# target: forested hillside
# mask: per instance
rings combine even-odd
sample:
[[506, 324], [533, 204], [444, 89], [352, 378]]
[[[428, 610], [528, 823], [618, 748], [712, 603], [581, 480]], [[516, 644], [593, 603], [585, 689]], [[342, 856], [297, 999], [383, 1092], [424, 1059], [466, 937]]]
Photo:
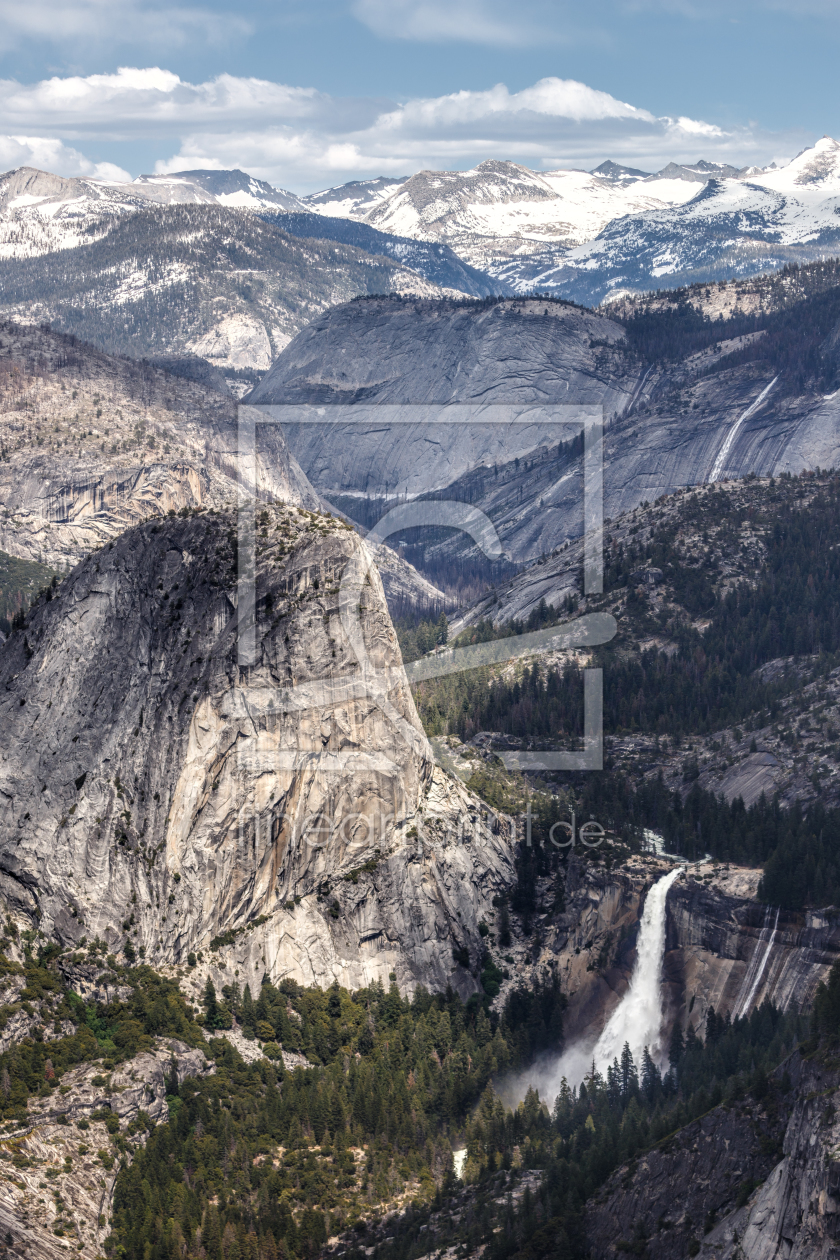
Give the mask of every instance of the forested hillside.
[[[531, 656], [507, 667], [487, 667], [416, 684], [418, 710], [430, 735], [451, 739], [474, 759], [473, 787], [494, 796], [493, 749], [572, 747], [584, 728], [580, 663], [603, 668], [607, 762], [603, 775], [551, 776], [557, 797], [552, 818], [566, 817], [568, 799], [617, 829], [627, 842], [638, 843], [645, 827], [662, 833], [670, 849], [694, 859], [707, 851], [722, 859], [765, 866], [764, 899], [790, 909], [840, 902], [840, 478], [824, 475], [722, 484], [652, 504], [607, 527], [604, 597], [567, 596], [556, 609], [544, 603], [522, 623], [478, 622], [455, 639], [456, 645], [519, 634], [603, 608], [618, 616], [617, 639], [587, 656]], [[524, 802], [527, 785], [511, 785], [512, 798]], [[431, 625], [413, 641], [429, 642]]]
[[388, 258], [369, 256], [351, 245], [311, 240], [303, 242], [248, 212], [192, 205], [151, 208], [114, 222], [109, 231], [88, 244], [35, 258], [0, 260], [0, 308], [7, 317], [49, 321], [62, 331], [74, 334], [111, 353], [170, 355], [192, 347], [224, 318], [240, 316], [263, 328], [258, 340], [265, 359], [250, 366], [267, 367], [272, 357], [314, 315], [357, 294], [390, 292], [425, 283]]
[[24, 614], [41, 590], [48, 588], [55, 574], [53, 570], [43, 565], [17, 558], [0, 551], [0, 632], [9, 635], [11, 623], [16, 614]]
[[[24, 1012], [70, 1034], [28, 1037], [0, 1055], [0, 1117], [12, 1139], [17, 1171], [37, 1165], [26, 1144], [29, 1116], [46, 1104], [74, 1109], [58, 1119], [77, 1146], [62, 1168], [46, 1169], [55, 1235], [73, 1242], [77, 1227], [66, 1204], [83, 1167], [118, 1173], [106, 1255], [134, 1260], [268, 1260], [315, 1255], [337, 1234], [349, 1252], [375, 1245], [385, 1257], [417, 1257], [434, 1240], [490, 1243], [493, 1257], [553, 1255], [578, 1260], [586, 1254], [582, 1223], [583, 1202], [617, 1166], [719, 1102], [754, 1114], [770, 1158], [774, 1124], [764, 1105], [769, 1095], [785, 1110], [785, 1095], [766, 1076], [807, 1028], [807, 1023], [765, 1004], [747, 1020], [707, 1018], [704, 1039], [674, 1033], [665, 1075], [646, 1056], [637, 1064], [627, 1049], [604, 1076], [590, 1075], [578, 1092], [563, 1087], [552, 1111], [531, 1090], [521, 1107], [510, 1111], [492, 1088], [509, 1071], [527, 1067], [542, 1050], [561, 1046], [564, 999], [555, 983], [514, 991], [499, 1012], [490, 1008], [492, 989], [464, 1005], [456, 995], [416, 991], [411, 999], [378, 984], [352, 993], [333, 985], [328, 991], [264, 983], [256, 996], [233, 985], [218, 996], [208, 980], [201, 1011], [184, 1000], [176, 981], [129, 962], [130, 948], [119, 961], [99, 940], [68, 954], [6, 923], [0, 977], [14, 998], [0, 1009], [3, 1027]], [[128, 1124], [121, 1122], [112, 1079], [142, 1055], [174, 1038], [203, 1052], [212, 1068], [209, 1076], [179, 1076], [173, 1056], [166, 1081], [168, 1123], [155, 1125], [142, 1110]], [[82, 1000], [72, 986], [97, 976], [117, 995], [109, 1000]], [[72, 1084], [85, 1063], [98, 1065], [82, 1110]], [[223, 1033], [234, 1020], [250, 1051], [245, 1061]], [[834, 1027], [832, 996], [819, 1003], [816, 1028]], [[286, 1052], [303, 1050], [310, 1065], [286, 1068], [278, 1041]], [[461, 1188], [453, 1175], [453, 1147], [466, 1150]]]
[[[746, 363], [759, 363], [782, 378], [783, 393], [798, 394], [809, 388], [828, 394], [840, 384], [840, 261], [833, 259], [803, 267], [792, 267], [755, 282], [755, 301], [738, 303], [730, 310], [713, 317], [704, 306], [711, 306], [712, 290], [699, 285], [700, 293], [692, 289], [677, 291], [667, 299], [623, 305], [620, 309], [630, 345], [649, 365], [685, 362], [705, 352], [710, 360], [707, 367], [701, 359], [690, 364], [693, 376], [718, 374]], [[728, 342], [726, 355], [708, 353]]]
[[312, 213], [308, 214], [271, 211], [260, 216], [296, 237], [334, 241], [353, 246], [370, 254], [386, 256], [403, 265], [410, 267], [427, 280], [444, 288], [454, 289], [476, 297], [503, 291], [505, 286], [461, 260], [448, 245], [415, 240], [386, 233], [352, 219], [338, 218]]

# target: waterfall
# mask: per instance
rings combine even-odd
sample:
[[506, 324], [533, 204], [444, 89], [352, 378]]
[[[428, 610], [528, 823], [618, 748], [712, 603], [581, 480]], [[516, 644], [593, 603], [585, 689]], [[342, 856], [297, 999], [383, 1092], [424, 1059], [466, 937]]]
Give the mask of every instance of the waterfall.
[[771, 908], [767, 906], [763, 927], [743, 980], [736, 1004], [733, 1009], [733, 1017], [748, 1015], [762, 979], [772, 950], [780, 913], [777, 907], [774, 924], [770, 927]]
[[636, 1063], [640, 1063], [645, 1045], [656, 1062], [661, 1058], [662, 1004], [661, 975], [665, 938], [667, 893], [681, 870], [677, 867], [651, 887], [646, 900], [639, 933], [636, 962], [628, 991], [613, 1012], [595, 1046], [592, 1055], [597, 1071], [604, 1073], [615, 1058], [620, 1058], [624, 1044], [628, 1043]]
[[532, 1084], [551, 1105], [565, 1077], [571, 1086], [580, 1084], [594, 1063], [597, 1070], [603, 1074], [616, 1056], [620, 1058], [624, 1043], [628, 1043], [638, 1066], [646, 1045], [657, 1063], [663, 1059], [661, 1042], [662, 1018], [661, 974], [665, 940], [667, 892], [682, 870], [679, 866], [657, 881], [648, 892], [640, 925], [636, 961], [628, 990], [615, 1009], [597, 1041], [586, 1038], [571, 1046], [553, 1063], [532, 1068], [519, 1079], [514, 1090], [522, 1098], [528, 1086]]
[[751, 405], [740, 415], [730, 430], [720, 450], [708, 479], [709, 484], [715, 482], [721, 477], [724, 470], [726, 460], [735, 438], [742, 424], [756, 412], [777, 381], [777, 375], [761, 392]]
[[767, 906], [765, 910], [764, 919], [760, 935], [745, 972], [737, 998], [733, 1006], [732, 1014], [733, 1018], [743, 1013], [747, 997], [750, 992], [763, 955], [762, 945], [766, 941], [770, 923], [771, 907]]

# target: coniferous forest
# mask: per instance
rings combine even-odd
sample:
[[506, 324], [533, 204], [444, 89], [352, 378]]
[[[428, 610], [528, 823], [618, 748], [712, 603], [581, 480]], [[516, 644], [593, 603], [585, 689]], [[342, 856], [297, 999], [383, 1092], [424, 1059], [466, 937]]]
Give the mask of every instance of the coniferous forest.
[[[677, 748], [681, 739], [731, 728], [775, 731], [795, 749], [802, 730], [813, 722], [803, 717], [799, 733], [793, 716], [804, 681], [814, 681], [827, 708], [824, 684], [840, 660], [840, 481], [826, 474], [815, 487], [796, 477], [759, 487], [747, 503], [722, 487], [703, 498], [689, 497], [676, 520], [658, 526], [654, 512], [646, 540], [610, 548], [605, 574], [606, 603], [627, 589], [618, 645], [594, 650], [592, 663], [604, 669], [604, 730], [613, 735], [643, 735]], [[840, 904], [840, 808], [821, 799], [821, 782], [814, 777], [816, 800], [787, 806], [767, 796], [746, 807], [738, 798], [728, 801], [697, 784], [698, 768], [689, 758], [678, 789], [651, 774], [641, 779], [609, 763], [601, 775], [559, 776], [552, 794], [534, 796], [535, 815], [544, 819], [544, 836], [575, 801], [580, 814], [599, 818], [632, 847], [647, 828], [662, 834], [670, 850], [694, 860], [707, 853], [721, 860], [764, 867], [763, 900], [793, 911], [812, 905]], [[578, 664], [548, 665], [537, 657], [514, 673], [483, 668], [416, 685], [417, 708], [430, 735], [456, 735], [465, 743], [481, 732], [502, 732], [536, 748], [569, 743], [583, 728], [583, 697]], [[579, 600], [569, 596], [559, 609], [542, 603], [523, 621], [496, 625], [481, 621], [460, 635], [457, 645], [525, 633], [566, 619], [578, 611]], [[657, 569], [683, 616], [651, 615], [644, 596], [627, 587], [630, 575], [646, 566]], [[739, 561], [722, 586], [723, 563], [744, 524], [761, 530], [764, 552], [755, 568]], [[524, 808], [525, 795], [503, 801], [492, 774], [477, 766], [471, 785], [491, 803], [509, 809]], [[678, 540], [688, 530], [707, 552], [686, 560]], [[816, 718], [826, 743], [833, 748], [838, 732], [832, 720]], [[671, 641], [668, 649], [633, 644], [664, 634]], [[400, 631], [410, 651], [424, 632], [418, 631]]]

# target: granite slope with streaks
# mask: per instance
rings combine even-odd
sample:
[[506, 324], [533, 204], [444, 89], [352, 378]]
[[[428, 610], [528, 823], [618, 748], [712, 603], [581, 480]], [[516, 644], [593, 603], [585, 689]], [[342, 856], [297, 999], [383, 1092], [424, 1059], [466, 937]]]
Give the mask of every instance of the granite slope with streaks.
[[395, 970], [401, 986], [454, 984], [466, 995], [478, 982], [452, 959], [453, 946], [480, 951], [479, 922], [513, 877], [510, 821], [479, 810], [477, 800], [438, 770], [414, 709], [378, 575], [372, 570], [351, 602], [360, 620], [346, 630], [338, 606], [345, 567], [365, 554], [360, 538], [334, 520], [284, 506], [265, 510], [256, 563], [257, 650], [246, 667], [238, 658], [235, 516], [208, 514], [135, 527], [78, 566], [0, 650], [0, 894], [62, 943], [98, 935], [120, 949], [126, 936], [120, 925], [134, 913], [133, 942], [151, 964], [182, 960], [220, 938], [219, 967], [240, 968], [240, 983], [289, 975], [308, 983], [342, 982], [354, 987]]
[[[586, 1208], [586, 1231], [592, 1260], [607, 1260], [631, 1250], [637, 1240], [650, 1260], [667, 1260], [676, 1255], [693, 1254], [704, 1260], [833, 1260], [840, 1252], [840, 1163], [837, 1158], [840, 1129], [837, 1110], [840, 1093], [836, 1062], [827, 1063], [795, 1053], [776, 1071], [768, 1097], [760, 1104], [749, 1098], [736, 1104], [719, 1106], [614, 1173]], [[760, 1183], [739, 1208], [738, 1197], [751, 1190], [749, 1183]]]
[[[166, 1078], [174, 1061], [179, 1081], [208, 1074], [216, 1069], [201, 1049], [192, 1049], [178, 1041], [166, 1040], [124, 1062], [108, 1075], [109, 1086], [102, 1087], [99, 1064], [84, 1064], [63, 1073], [62, 1092], [31, 1102], [27, 1128], [9, 1133], [0, 1144], [0, 1234], [11, 1237], [12, 1254], [31, 1260], [58, 1260], [68, 1254], [70, 1243], [82, 1260], [92, 1260], [103, 1253], [119, 1164], [108, 1169], [98, 1157], [99, 1151], [115, 1154], [104, 1119], [90, 1119], [104, 1110], [118, 1117], [121, 1125], [134, 1121], [142, 1110], [153, 1125], [167, 1120]], [[130, 1160], [134, 1147], [146, 1139], [142, 1126], [136, 1135], [125, 1134], [126, 1160]], [[10, 1151], [23, 1158], [12, 1167]], [[80, 1133], [77, 1122], [87, 1122], [88, 1128]], [[48, 1193], [45, 1174], [50, 1178]]]
[[[766, 476], [840, 464], [840, 396], [780, 390], [769, 365], [736, 362], [709, 375], [704, 360], [646, 365], [630, 351], [623, 326], [596, 312], [535, 299], [468, 303], [396, 300], [385, 297], [347, 303], [314, 320], [283, 352], [249, 398], [255, 404], [354, 405], [354, 414], [331, 425], [286, 424], [288, 443], [314, 486], [322, 493], [416, 494], [442, 490], [488, 512], [513, 559], [531, 561], [582, 533], [582, 470], [578, 452], [557, 449], [580, 429], [558, 430], [542, 409], [558, 403], [602, 408], [607, 426], [604, 449], [604, 511], [611, 518], [684, 487], [755, 472]], [[526, 423], [499, 424], [486, 407], [512, 405]], [[456, 424], [451, 413], [435, 425], [440, 405], [464, 405], [464, 419], [493, 423]]]

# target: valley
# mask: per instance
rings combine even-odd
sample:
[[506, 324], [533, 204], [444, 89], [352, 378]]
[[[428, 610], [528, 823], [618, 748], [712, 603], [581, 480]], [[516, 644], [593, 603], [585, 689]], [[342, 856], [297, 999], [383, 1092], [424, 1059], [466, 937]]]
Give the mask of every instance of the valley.
[[[368, 181], [301, 197], [237, 171], [190, 170], [118, 184], [20, 169], [0, 179], [0, 1253], [119, 1260], [598, 1260], [620, 1256], [830, 1257], [836, 1232], [835, 1105], [840, 1037], [840, 482], [838, 476], [840, 277], [834, 257], [837, 144], [825, 138], [781, 170], [673, 163], [655, 174], [606, 163], [592, 171], [536, 171], [509, 162]], [[581, 495], [594, 440], [603, 454], [602, 562], [593, 571]], [[594, 745], [593, 769], [553, 769], [546, 756]], [[586, 714], [596, 680], [603, 731], [593, 739]], [[390, 549], [374, 550], [378, 523], [391, 512]]]

